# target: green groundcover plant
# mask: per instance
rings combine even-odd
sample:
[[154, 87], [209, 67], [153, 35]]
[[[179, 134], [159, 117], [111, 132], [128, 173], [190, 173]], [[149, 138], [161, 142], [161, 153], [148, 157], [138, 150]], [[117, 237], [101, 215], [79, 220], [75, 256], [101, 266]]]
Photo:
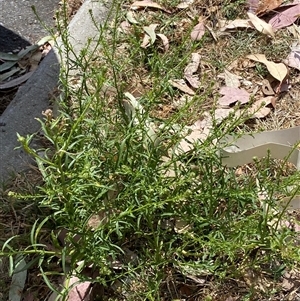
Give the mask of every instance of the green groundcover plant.
[[[255, 274], [264, 274], [274, 281], [280, 278], [286, 269], [297, 264], [299, 257], [296, 233], [286, 226], [286, 214], [277, 207], [278, 199], [287, 193], [287, 187], [293, 187], [299, 180], [299, 174], [295, 172], [286, 173], [286, 162], [274, 162], [270, 156], [252, 165], [253, 173], [238, 173], [236, 169], [224, 167], [219, 153], [224, 135], [237, 133], [236, 129], [245, 121], [245, 116], [236, 117], [232, 115], [220, 125], [213, 119], [213, 128], [208, 138], [193, 144], [188, 152], [181, 151], [179, 146], [186, 135], [186, 125], [195, 117], [191, 111], [195, 105], [200, 113], [212, 91], [208, 88], [167, 118], [159, 118], [153, 113], [157, 108], [158, 103], [166, 94], [175, 99], [177, 94], [168, 83], [171, 74], [180, 74], [189, 54], [204, 41], [194, 46], [186, 39], [166, 56], [153, 47], [142, 49], [137, 42], [139, 31], [127, 41], [130, 45], [126, 58], [121, 58], [116, 54], [120, 41], [117, 26], [123, 12], [115, 7], [114, 18], [99, 28], [100, 37], [93, 52], [87, 46], [69, 65], [62, 67], [58, 117], [49, 116], [40, 123], [49, 148], [37, 151], [30, 148], [31, 137], [18, 137], [23, 147], [35, 158], [44, 181], [34, 195], [12, 195], [13, 197], [36, 201], [41, 210], [48, 213], [35, 222], [32, 228], [29, 247], [15, 250], [13, 237], [3, 245], [2, 255], [13, 257], [17, 254], [30, 255], [32, 265], [37, 263], [47, 284], [54, 289], [49, 276], [59, 274], [70, 275], [75, 273], [78, 277], [100, 284], [107, 290], [111, 289], [112, 300], [172, 300], [180, 295], [173, 285], [189, 277], [219, 283], [232, 279], [241, 279], [249, 269]], [[134, 71], [139, 72], [140, 62], [145, 63], [154, 80], [151, 88], [138, 98], [127, 92], [126, 81]], [[75, 84], [70, 84], [69, 72], [75, 66], [81, 76]], [[67, 32], [60, 28], [66, 51], [72, 53]], [[41, 233], [46, 230], [52, 249], [41, 241]], [[108, 85], [114, 89], [113, 95], [104, 92]], [[58, 268], [51, 270], [53, 261], [58, 263]], [[266, 289], [266, 294], [275, 293]]]

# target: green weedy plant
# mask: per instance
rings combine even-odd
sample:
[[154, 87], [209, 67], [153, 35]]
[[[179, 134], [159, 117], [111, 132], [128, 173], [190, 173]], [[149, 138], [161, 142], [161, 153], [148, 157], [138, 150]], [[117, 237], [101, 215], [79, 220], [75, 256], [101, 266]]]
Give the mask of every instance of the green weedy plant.
[[[51, 273], [69, 275], [75, 274], [82, 279], [88, 279], [101, 284], [113, 300], [170, 300], [180, 297], [175, 289], [171, 289], [176, 275], [214, 278], [219, 283], [231, 278], [240, 278], [249, 269], [255, 272], [266, 271], [270, 277], [279, 278], [285, 267], [299, 261], [299, 251], [292, 242], [294, 233], [283, 227], [279, 227], [278, 215], [282, 220], [285, 216], [278, 213], [276, 205], [280, 193], [285, 192], [286, 182], [290, 186], [300, 180], [297, 173], [288, 178], [283, 175], [285, 162], [276, 166], [276, 182], [270, 158], [256, 163], [256, 175], [237, 176], [235, 170], [224, 167], [218, 155], [220, 144], [216, 143], [243, 121], [232, 116], [214, 129], [206, 141], [197, 143], [189, 153], [181, 153], [177, 147], [184, 135], [184, 127], [193, 116], [190, 109], [196, 105], [200, 108], [210, 93], [208, 89], [165, 120], [153, 117], [157, 102], [170, 92], [175, 98], [176, 92], [168, 85], [169, 73], [180, 74], [183, 64], [178, 55], [188, 44], [191, 53], [193, 49], [188, 39], [166, 56], [151, 47], [146, 50], [138, 47], [137, 36], [130, 37], [128, 41], [132, 46], [121, 60], [117, 55], [119, 10], [115, 8], [115, 17], [112, 28], [108, 23], [102, 26], [97, 46], [99, 53], [83, 50], [74, 62], [81, 71], [81, 80], [76, 87], [69, 84], [69, 65], [61, 73], [61, 97], [59, 101], [60, 115], [40, 122], [46, 139], [52, 144], [42, 155], [29, 147], [31, 137], [19, 137], [22, 147], [36, 159], [44, 181], [37, 195], [24, 197], [37, 199], [40, 207], [49, 209], [51, 214], [33, 225], [30, 245], [25, 250], [15, 250], [11, 245], [11, 239], [2, 246], [2, 255], [35, 254], [42, 274], [48, 286], [55, 290], [49, 279]], [[138, 69], [141, 61], [146, 62], [150, 75], [156, 77], [155, 86], [138, 100], [126, 92], [126, 83], [122, 82], [122, 76], [129, 78], [133, 69]], [[39, 233], [50, 221], [55, 230], [48, 232], [56, 251], [48, 251], [45, 245], [39, 243]], [[51, 260], [57, 260], [62, 268], [59, 272], [44, 269]], [[62, 31], [65, 50], [72, 52], [67, 35]], [[113, 96], [102, 93], [107, 84], [115, 88]], [[66, 237], [59, 241], [56, 230], [66, 229]], [[157, 78], [157, 60], [161, 65], [161, 78]], [[268, 197], [261, 201], [258, 194], [263, 191]], [[112, 33], [110, 40], [104, 33], [108, 30]], [[85, 274], [89, 265], [94, 273]], [[97, 65], [96, 56], [101, 58], [101, 64]], [[277, 221], [277, 230], [273, 225]], [[256, 294], [254, 286], [252, 296]]]

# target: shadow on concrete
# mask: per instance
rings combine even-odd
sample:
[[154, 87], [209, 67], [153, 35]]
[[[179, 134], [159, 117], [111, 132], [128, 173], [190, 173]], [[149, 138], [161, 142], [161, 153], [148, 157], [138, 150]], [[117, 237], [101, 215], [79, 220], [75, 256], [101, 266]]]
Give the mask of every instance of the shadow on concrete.
[[20, 49], [30, 45], [29, 41], [23, 38], [13, 31], [4, 27], [5, 26], [0, 25], [0, 52], [11, 52], [16, 50], [20, 50]]

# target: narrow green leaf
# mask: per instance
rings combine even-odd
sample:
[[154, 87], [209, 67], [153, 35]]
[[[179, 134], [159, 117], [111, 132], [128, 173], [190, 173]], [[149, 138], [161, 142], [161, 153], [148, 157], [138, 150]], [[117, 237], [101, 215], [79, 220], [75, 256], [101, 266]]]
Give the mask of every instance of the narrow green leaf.
[[1, 75], [0, 76], [0, 82], [1, 82], [12, 76], [12, 75], [16, 73], [21, 69], [18, 67], [16, 68], [15, 68]]
[[6, 61], [17, 61], [19, 60], [19, 56], [15, 54], [6, 53], [2, 52], [0, 52], [0, 59]]
[[17, 62], [15, 61], [8, 61], [0, 65], [0, 72], [2, 72], [9, 69], [14, 66]]
[[17, 55], [20, 60], [22, 58], [30, 52], [32, 52], [36, 51], [39, 47], [38, 45], [33, 45], [26, 47], [27, 48], [21, 50], [18, 54], [19, 55]]
[[0, 90], [2, 89], [6, 89], [14, 87], [19, 85], [26, 81], [34, 72], [35, 71], [30, 71], [32, 72], [27, 72], [27, 73], [14, 79], [7, 82], [5, 82], [2, 84], [0, 84]]

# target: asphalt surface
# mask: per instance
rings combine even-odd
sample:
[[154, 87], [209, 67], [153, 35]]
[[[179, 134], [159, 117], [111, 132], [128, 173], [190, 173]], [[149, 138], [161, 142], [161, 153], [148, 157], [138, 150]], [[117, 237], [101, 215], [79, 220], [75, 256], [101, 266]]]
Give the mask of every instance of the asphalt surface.
[[31, 45], [29, 41], [23, 38], [14, 32], [5, 27], [0, 25], [0, 51], [3, 52], [11, 52], [15, 50], [17, 50], [21, 48], [25, 48], [26, 46]]
[[[59, 0], [0, 0], [0, 51], [7, 52], [22, 48], [30, 44], [33, 44], [48, 34], [47, 27], [53, 28], [55, 24], [54, 18], [55, 12], [59, 7]], [[35, 14], [32, 8], [34, 5], [37, 16]], [[38, 20], [42, 20], [42, 23]]]

